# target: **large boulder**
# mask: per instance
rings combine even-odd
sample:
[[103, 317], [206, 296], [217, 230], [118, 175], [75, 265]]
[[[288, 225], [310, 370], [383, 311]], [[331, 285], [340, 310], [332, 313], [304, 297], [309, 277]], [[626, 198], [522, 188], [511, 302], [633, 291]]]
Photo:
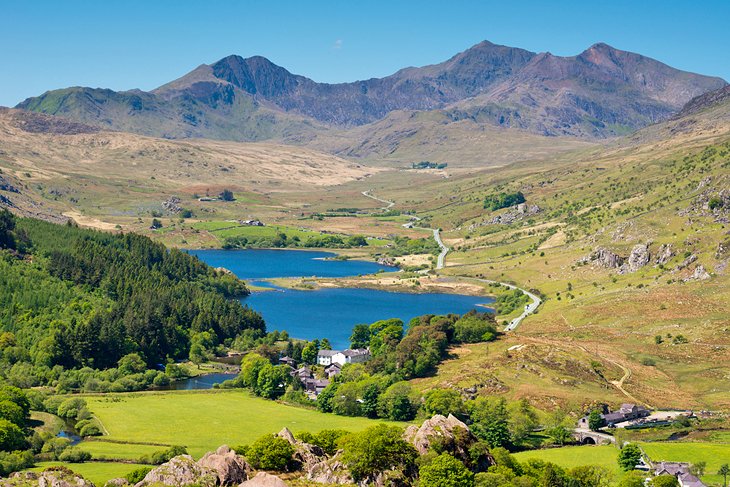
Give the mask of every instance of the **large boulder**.
[[593, 262], [602, 267], [609, 269], [616, 269], [621, 267], [624, 263], [624, 258], [614, 252], [602, 247], [600, 247], [593, 252], [579, 262], [584, 263]]
[[218, 485], [226, 486], [233, 485], [237, 485], [247, 480], [253, 469], [243, 459], [227, 446], [221, 446], [214, 452], [209, 452], [198, 461], [198, 465], [207, 470], [211, 470], [216, 473], [218, 480]]
[[219, 483], [218, 473], [215, 469], [198, 464], [190, 455], [180, 455], [152, 470], [147, 474], [143, 480], [136, 485], [136, 487], [144, 487], [151, 484], [161, 484], [174, 487], [183, 487], [191, 484], [195, 484], [200, 487], [215, 487]]
[[421, 455], [427, 453], [431, 446], [438, 442], [442, 444], [461, 443], [471, 444], [477, 441], [476, 437], [472, 434], [467, 425], [449, 413], [448, 417], [441, 415], [436, 415], [426, 421], [419, 427], [413, 424], [407, 428], [404, 434], [404, 439], [413, 445]]
[[277, 476], [264, 472], [259, 472], [252, 478], [240, 484], [240, 487], [287, 487], [287, 484]]

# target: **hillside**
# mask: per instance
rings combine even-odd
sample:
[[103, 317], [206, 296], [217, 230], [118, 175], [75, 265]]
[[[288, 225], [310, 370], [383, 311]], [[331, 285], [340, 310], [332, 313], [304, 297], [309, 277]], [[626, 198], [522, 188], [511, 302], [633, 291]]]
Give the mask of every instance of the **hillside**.
[[[22, 214], [61, 221], [60, 214], [80, 211], [86, 214], [126, 216], [149, 215], [151, 209], [162, 209], [160, 204], [172, 196], [185, 198], [184, 206], [198, 205], [197, 198], [207, 194], [215, 196], [225, 188], [236, 191], [243, 202], [245, 193], [249, 198], [267, 200], [269, 192], [294, 191], [312, 187], [333, 185], [367, 177], [375, 172], [339, 158], [308, 149], [265, 143], [242, 143], [203, 140], [171, 141], [118, 132], [106, 132], [61, 118], [10, 109], [0, 109], [0, 196], [5, 205], [16, 209]], [[87, 220], [94, 226], [111, 229], [115, 226]], [[200, 211], [216, 213], [215, 207]]]
[[[720, 100], [679, 118], [646, 129], [612, 147], [582, 152], [549, 165], [519, 164], [477, 175], [464, 175], [414, 188], [381, 186], [376, 193], [396, 202], [396, 208], [416, 208], [425, 225], [444, 228], [443, 239], [452, 249], [442, 276], [470, 276], [512, 282], [540, 292], [546, 301], [537, 314], [524, 321], [508, 342], [497, 348], [465, 347], [455, 350], [454, 359], [443, 366], [435, 378], [420, 380], [421, 387], [454, 386], [529, 398], [536, 403], [585, 406], [587, 400], [644, 402], [656, 407], [727, 409], [730, 395], [726, 372], [730, 363], [728, 268], [730, 261], [727, 225], [730, 221], [730, 123], [730, 102]], [[522, 191], [528, 205], [522, 212], [514, 208], [491, 210], [484, 208], [485, 198], [494, 194]], [[678, 126], [687, 127], [682, 133], [673, 130]]]
[[[440, 64], [402, 69], [390, 76], [340, 84], [318, 83], [308, 78], [294, 74], [260, 56], [245, 58], [233, 55], [209, 65], [202, 65], [184, 76], [147, 93], [137, 90], [118, 92], [101, 89], [78, 87], [52, 91], [20, 103], [17, 108], [65, 117], [104, 128], [167, 138], [201, 137], [242, 141], [277, 140], [306, 145], [313, 137], [329, 133], [329, 127], [346, 128], [376, 123], [397, 110], [437, 111], [447, 125], [464, 120], [524, 130], [544, 136], [566, 135], [587, 138], [603, 138], [632, 131], [671, 116], [693, 97], [726, 85], [724, 80], [680, 71], [641, 55], [618, 50], [600, 43], [576, 56], [562, 57], [494, 44], [484, 41]], [[378, 136], [376, 126], [373, 132], [354, 132], [351, 147]], [[442, 144], [449, 145], [447, 131]]]

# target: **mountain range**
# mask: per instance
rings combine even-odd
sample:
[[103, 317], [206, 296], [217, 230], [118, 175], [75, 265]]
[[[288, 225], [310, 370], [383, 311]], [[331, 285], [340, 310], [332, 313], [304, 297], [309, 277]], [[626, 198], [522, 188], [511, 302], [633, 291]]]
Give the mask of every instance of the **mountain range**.
[[448, 144], [455, 127], [467, 125], [470, 133], [477, 129], [490, 132], [502, 130], [554, 137], [597, 139], [624, 134], [676, 115], [690, 99], [728, 85], [723, 79], [681, 71], [647, 57], [598, 43], [576, 56], [563, 57], [497, 45], [484, 41], [444, 62], [429, 66], [404, 68], [390, 76], [340, 84], [320, 83], [292, 73], [263, 57], [228, 56], [212, 64], [203, 64], [180, 78], [148, 92], [139, 90], [121, 91], [82, 87], [54, 90], [21, 102], [16, 108], [60, 116], [97, 127], [172, 139], [197, 137], [241, 141], [273, 140], [316, 147], [341, 155], [385, 157], [397, 150], [402, 141], [418, 136], [428, 125], [432, 138]]

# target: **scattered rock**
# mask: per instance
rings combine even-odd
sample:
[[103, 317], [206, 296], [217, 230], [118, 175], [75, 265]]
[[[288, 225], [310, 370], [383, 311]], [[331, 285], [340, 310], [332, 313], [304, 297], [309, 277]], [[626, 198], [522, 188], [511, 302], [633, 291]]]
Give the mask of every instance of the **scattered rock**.
[[711, 276], [706, 270], [703, 265], [700, 264], [695, 267], [693, 274], [684, 280], [685, 282], [692, 281], [696, 281], [707, 280], [711, 278]]
[[15, 193], [20, 193], [20, 191], [8, 181], [4, 179], [2, 175], [0, 175], [0, 191], [3, 191]]
[[170, 196], [167, 200], [162, 203], [162, 207], [168, 212], [176, 214], [181, 212], [183, 208], [180, 206], [181, 200], [178, 196]]
[[42, 472], [38, 473], [32, 472], [17, 472], [13, 474], [7, 479], [1, 479], [0, 484], [4, 487], [25, 487], [29, 486], [46, 487], [94, 487], [94, 484], [66, 467], [59, 466], [57, 467], [50, 467]]
[[104, 487], [124, 487], [129, 485], [129, 482], [124, 478], [114, 478], [116, 479], [111, 479], [107, 481], [104, 485]]
[[287, 484], [277, 476], [264, 472], [258, 472], [256, 476], [251, 479], [241, 483], [239, 487], [287, 487]]
[[487, 225], [503, 224], [507, 225], [521, 220], [525, 217], [534, 215], [540, 213], [542, 210], [538, 205], [527, 205], [525, 202], [512, 207], [507, 211], [488, 220], [473, 224], [469, 226], [469, 231], [472, 231], [479, 227]]
[[328, 484], [350, 484], [354, 483], [352, 476], [347, 467], [341, 460], [341, 452], [338, 452], [331, 458], [322, 461], [309, 467], [306, 471], [306, 475], [307, 479], [317, 483]]
[[225, 486], [230, 485], [236, 485], [248, 479], [253, 469], [245, 462], [243, 458], [237, 455], [235, 451], [226, 446], [221, 446], [213, 453], [209, 452], [199, 460], [198, 464], [205, 469], [216, 471], [219, 485]]
[[686, 268], [697, 260], [697, 256], [695, 254], [691, 254], [681, 263], [675, 268], [675, 271], [680, 271]]
[[656, 265], [664, 265], [670, 260], [674, 257], [675, 253], [673, 249], [671, 244], [662, 244], [659, 248], [655, 257], [654, 261]]

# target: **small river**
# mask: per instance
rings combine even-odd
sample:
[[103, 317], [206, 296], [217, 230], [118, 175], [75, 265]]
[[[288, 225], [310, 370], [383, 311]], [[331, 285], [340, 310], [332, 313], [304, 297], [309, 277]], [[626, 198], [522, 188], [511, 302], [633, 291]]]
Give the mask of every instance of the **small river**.
[[304, 339], [328, 338], [335, 348], [347, 348], [352, 328], [355, 324], [364, 323], [369, 324], [380, 319], [399, 318], [407, 323], [411, 318], [425, 314], [465, 313], [473, 309], [486, 310], [484, 306], [493, 302], [492, 298], [440, 293], [407, 293], [355, 288], [327, 288], [314, 291], [282, 289], [260, 281], [270, 278], [283, 277], [346, 277], [379, 272], [394, 272], [398, 270], [371, 262], [352, 260], [329, 260], [337, 255], [327, 252], [292, 250], [200, 250], [191, 252], [209, 265], [228, 269], [242, 279], [264, 286], [273, 287], [272, 291], [255, 292], [241, 301], [260, 313], [266, 321], [268, 330], [286, 330], [292, 337]]

